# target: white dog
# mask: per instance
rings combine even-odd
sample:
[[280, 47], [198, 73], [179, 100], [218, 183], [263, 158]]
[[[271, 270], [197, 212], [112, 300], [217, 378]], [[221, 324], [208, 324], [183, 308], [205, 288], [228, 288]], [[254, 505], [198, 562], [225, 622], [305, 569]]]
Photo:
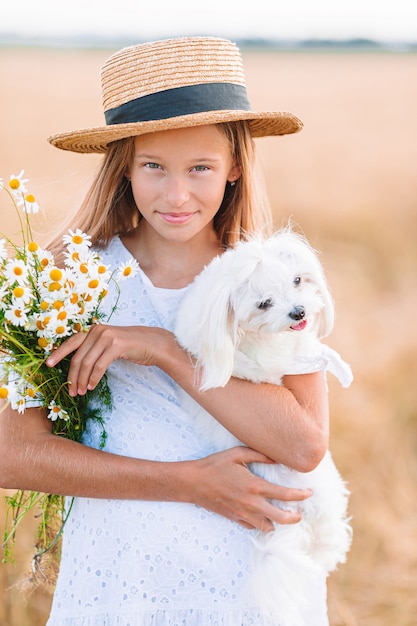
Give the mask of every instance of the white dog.
[[[179, 307], [175, 331], [178, 342], [195, 357], [201, 378], [201, 389], [224, 386], [232, 375], [254, 381], [280, 384], [284, 375], [330, 370], [346, 388], [352, 380], [351, 370], [334, 351], [319, 340], [331, 332], [334, 320], [334, 307], [319, 259], [306, 240], [287, 228], [266, 239], [258, 237], [240, 243], [212, 261], [196, 278], [187, 291]], [[277, 506], [287, 509], [294, 507], [302, 513], [302, 520], [299, 524], [277, 525], [272, 533], [258, 533], [254, 543], [253, 566], [250, 592], [261, 607], [271, 617], [278, 616], [283, 624], [293, 626], [304, 624], [301, 615], [306, 609], [302, 602], [319, 573], [329, 573], [345, 560], [351, 543], [351, 529], [347, 515], [348, 491], [328, 451], [316, 469], [307, 473], [300, 473], [281, 464], [253, 464], [252, 470], [269, 481], [282, 485], [313, 490], [313, 495], [304, 502], [295, 504], [276, 502]], [[241, 444], [238, 440], [184, 392], [193, 424], [203, 436], [220, 450]]]

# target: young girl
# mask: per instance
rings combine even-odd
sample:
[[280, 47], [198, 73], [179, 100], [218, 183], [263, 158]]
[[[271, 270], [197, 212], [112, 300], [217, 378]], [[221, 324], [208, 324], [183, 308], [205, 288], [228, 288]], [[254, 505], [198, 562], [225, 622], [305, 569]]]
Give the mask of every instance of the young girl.
[[[179, 38], [126, 48], [112, 56], [101, 70], [106, 126], [61, 134], [49, 139], [56, 147], [77, 152], [104, 152], [103, 162], [73, 226], [89, 232], [105, 263], [115, 266], [133, 258], [140, 264], [139, 275], [121, 285], [119, 304], [110, 325], [98, 325], [65, 341], [47, 361], [52, 368], [66, 355], [73, 353], [69, 377], [72, 396], [81, 395], [94, 388], [106, 370], [114, 403], [104, 422], [108, 438], [105, 450], [99, 450], [100, 433], [93, 422], [86, 431], [83, 445], [55, 436], [43, 410], [30, 409], [23, 415], [6, 409], [0, 416], [0, 472], [2, 486], [77, 496], [65, 529], [60, 571], [48, 626], [236, 626], [261, 625], [294, 626], [262, 615], [244, 588], [250, 572], [250, 556], [253, 529], [272, 530], [272, 523], [298, 523], [299, 515], [274, 507], [269, 500], [301, 501], [312, 493], [273, 485], [252, 474], [246, 466], [252, 462], [281, 462], [305, 472], [315, 468], [328, 446], [328, 407], [323, 373], [286, 377], [282, 387], [233, 379], [224, 387], [200, 393], [192, 360], [178, 345], [172, 332], [177, 306], [188, 285], [206, 264], [243, 236], [271, 223], [254, 176], [254, 137], [300, 131], [302, 122], [288, 113], [250, 111], [239, 50], [229, 41], [213, 38]], [[248, 446], [217, 453], [193, 431], [178, 400], [180, 386]], [[323, 577], [301, 603], [305, 626], [327, 625], [326, 584]], [[116, 294], [106, 297], [110, 309]]]

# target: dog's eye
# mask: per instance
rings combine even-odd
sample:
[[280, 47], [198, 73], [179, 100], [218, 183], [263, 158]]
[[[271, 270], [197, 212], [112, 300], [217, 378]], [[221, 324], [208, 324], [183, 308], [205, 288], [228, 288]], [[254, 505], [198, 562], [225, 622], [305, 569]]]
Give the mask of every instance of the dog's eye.
[[270, 298], [267, 299], [261, 302], [257, 305], [259, 310], [260, 309], [262, 310], [270, 308], [272, 305], [272, 299]]
[[293, 281], [296, 286], [298, 286], [301, 282], [301, 276], [296, 276]]

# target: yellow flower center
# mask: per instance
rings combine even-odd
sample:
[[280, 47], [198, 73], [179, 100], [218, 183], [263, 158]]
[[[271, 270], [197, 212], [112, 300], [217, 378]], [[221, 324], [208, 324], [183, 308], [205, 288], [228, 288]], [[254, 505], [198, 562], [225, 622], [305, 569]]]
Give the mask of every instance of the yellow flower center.
[[20, 181], [16, 178], [14, 178], [9, 181], [9, 185], [11, 189], [16, 190], [20, 187]]
[[13, 296], [17, 298], [21, 298], [24, 294], [24, 289], [21, 287], [15, 287], [13, 291]]
[[73, 329], [76, 332], [80, 332], [82, 329], [82, 327], [80, 323], [78, 322], [74, 324]]
[[23, 271], [21, 267], [17, 266], [13, 268], [13, 273], [17, 276], [21, 276], [23, 273]]
[[65, 327], [63, 326], [57, 326], [55, 331], [57, 335], [60, 335], [65, 333]]
[[63, 275], [62, 271], [58, 268], [54, 268], [50, 271], [49, 275], [52, 281], [59, 281], [61, 280]]
[[14, 312], [16, 317], [19, 318], [23, 317], [22, 316], [22, 311], [18, 309], [17, 308]]
[[48, 340], [46, 338], [42, 337], [41, 336], [38, 340], [38, 345], [42, 348], [46, 348], [49, 344]]
[[58, 282], [54, 281], [49, 284], [48, 289], [51, 292], [55, 291], [59, 291], [61, 288], [61, 284]]
[[49, 305], [50, 304], [46, 301], [42, 301], [40, 304], [40, 308], [42, 311], [46, 311], [48, 309]]
[[107, 269], [105, 266], [101, 265], [99, 266], [98, 266], [97, 270], [99, 274], [103, 274], [106, 273]]
[[37, 243], [35, 242], [30, 242], [28, 245], [28, 250], [33, 253], [37, 251], [39, 247]]
[[34, 203], [35, 202], [35, 198], [32, 194], [28, 194], [25, 199], [26, 199], [26, 201], [30, 203]]
[[42, 258], [40, 262], [42, 267], [44, 267], [44, 268], [48, 266], [49, 262], [50, 261], [46, 258]]
[[79, 268], [81, 270], [79, 271], [86, 274], [87, 272], [88, 274], [88, 267], [86, 263], [82, 263], [84, 264], [81, 264]]
[[78, 294], [74, 293], [72, 293], [70, 299], [71, 304], [76, 304], [78, 301]]
[[52, 412], [56, 413], [60, 413], [61, 410], [59, 406], [55, 406], [52, 408]]
[[35, 393], [36, 393], [34, 389], [32, 388], [28, 388], [26, 392], [26, 393], [29, 397], [33, 398], [35, 397]]
[[97, 279], [91, 279], [93, 280], [89, 281], [88, 286], [90, 289], [94, 289], [98, 287], [99, 283], [99, 280]]
[[79, 235], [75, 235], [72, 237], [72, 241], [73, 243], [78, 245], [83, 243], [83, 238]]
[[73, 252], [71, 256], [72, 260], [76, 261], [77, 263], [80, 260], [79, 255], [79, 253], [77, 252]]
[[58, 300], [53, 303], [53, 308], [55, 308], [57, 310], [61, 309], [64, 305], [65, 304], [61, 301]]
[[61, 321], [65, 320], [67, 317], [67, 312], [64, 310], [59, 312], [57, 318]]
[[131, 274], [132, 270], [133, 269], [129, 266], [128, 266], [123, 269], [123, 276], [127, 277], [128, 276]]
[[8, 389], [5, 387], [0, 387], [0, 398], [2, 399], [6, 399], [8, 396]]

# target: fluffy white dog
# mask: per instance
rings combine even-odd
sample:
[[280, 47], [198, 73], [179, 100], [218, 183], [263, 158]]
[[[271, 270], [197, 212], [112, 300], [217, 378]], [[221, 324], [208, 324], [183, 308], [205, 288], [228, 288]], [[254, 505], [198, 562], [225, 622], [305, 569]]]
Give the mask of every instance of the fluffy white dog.
[[[328, 370], [338, 377], [343, 386], [348, 386], [352, 379], [351, 371], [335, 351], [319, 341], [332, 331], [334, 320], [334, 306], [318, 257], [305, 239], [288, 229], [283, 229], [270, 238], [257, 237], [240, 243], [212, 261], [196, 278], [187, 291], [180, 305], [175, 331], [178, 342], [196, 358], [202, 389], [224, 386], [232, 375], [254, 381], [280, 384], [284, 375]], [[309, 609], [302, 604], [318, 575], [329, 573], [345, 560], [351, 543], [351, 529], [347, 515], [348, 491], [328, 451], [316, 470], [303, 474], [281, 464], [253, 464], [251, 469], [271, 482], [292, 487], [313, 489], [313, 495], [304, 502], [294, 504], [275, 502], [284, 509], [297, 508], [303, 516], [299, 524], [277, 525], [272, 533], [257, 533], [254, 548], [250, 593], [265, 612], [287, 626], [305, 625], [301, 613]], [[219, 450], [242, 444], [184, 392], [191, 420], [200, 433]]]

